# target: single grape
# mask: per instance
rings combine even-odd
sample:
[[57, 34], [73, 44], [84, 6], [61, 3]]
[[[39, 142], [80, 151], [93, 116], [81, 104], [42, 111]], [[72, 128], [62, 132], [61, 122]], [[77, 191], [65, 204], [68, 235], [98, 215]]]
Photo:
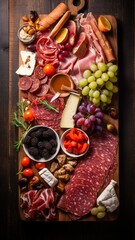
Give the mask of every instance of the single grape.
[[102, 110], [98, 107], [96, 107], [95, 112], [96, 113]]
[[107, 96], [105, 94], [101, 94], [100, 98], [101, 96], [101, 101], [106, 103], [107, 101]]
[[101, 205], [100, 205], [97, 207], [99, 212], [103, 212], [107, 210], [106, 209], [105, 206]]
[[107, 63], [107, 66], [108, 68], [114, 64], [112, 62], [108, 62], [110, 63]]
[[97, 70], [95, 73], [95, 77], [98, 78], [100, 78], [102, 74], [102, 71], [101, 70]]
[[99, 70], [101, 70], [103, 72], [107, 71], [107, 65], [105, 63], [101, 62], [100, 61], [97, 65]]
[[98, 104], [100, 103], [100, 97], [96, 98], [93, 98], [92, 102], [97, 105]]
[[95, 128], [96, 131], [102, 132], [103, 130], [102, 126], [98, 125], [96, 125]]
[[90, 88], [87, 86], [85, 86], [82, 90], [82, 94], [83, 96], [87, 96], [89, 93]]
[[93, 94], [94, 99], [95, 98], [98, 98], [100, 96], [100, 92], [97, 90], [95, 90]]
[[83, 125], [88, 128], [91, 126], [91, 120], [88, 118], [86, 118]]
[[80, 112], [79, 112], [77, 113], [73, 116], [74, 121], [75, 120], [76, 122], [79, 118], [83, 117], [82, 113]]
[[105, 96], [109, 96], [109, 91], [107, 89], [103, 89], [101, 92], [101, 93], [107, 95]]
[[105, 83], [105, 86], [107, 89], [112, 91], [113, 87], [113, 86], [112, 82], [109, 81]]
[[91, 214], [93, 215], [97, 215], [98, 211], [98, 209], [99, 208], [95, 207], [91, 209]]
[[85, 70], [83, 73], [83, 78], [89, 78], [91, 75], [91, 71], [89, 70]]
[[111, 104], [112, 100], [109, 96], [107, 99], [107, 104]]
[[94, 90], [90, 89], [89, 94], [90, 97], [93, 97]]
[[114, 83], [118, 82], [118, 79], [115, 75], [114, 77], [110, 77], [110, 79], [109, 80]]
[[90, 118], [91, 122], [95, 122], [96, 120], [96, 119], [95, 115], [90, 115], [89, 120]]
[[103, 119], [103, 114], [100, 110], [99, 112], [95, 113], [95, 117], [98, 118]]
[[97, 78], [96, 83], [97, 81], [97, 84], [101, 86], [104, 82], [102, 78]]
[[71, 44], [67, 42], [65, 45], [66, 50], [71, 51], [72, 49], [72, 48]]
[[95, 113], [96, 105], [94, 104], [93, 103], [90, 107], [90, 111], [88, 111], [92, 114]]
[[87, 103], [88, 105], [87, 101], [84, 101], [80, 104], [83, 106], [87, 107]]
[[91, 82], [89, 85], [90, 89], [96, 89], [97, 85], [97, 83], [95, 82]]
[[96, 123], [97, 125], [101, 125], [102, 124], [102, 120], [100, 118], [96, 117]]
[[59, 52], [58, 57], [59, 61], [64, 62], [65, 60], [65, 58], [64, 54], [60, 53]]
[[69, 57], [70, 53], [69, 51], [65, 50], [61, 51], [61, 52], [65, 57]]
[[84, 87], [88, 84], [88, 80], [85, 78], [83, 78], [79, 80], [78, 85], [83, 88]]
[[90, 69], [93, 73], [94, 72], [98, 69], [96, 64], [92, 64], [90, 65]]
[[88, 83], [94, 82], [95, 80], [95, 76], [89, 76], [88, 79]]
[[104, 82], [107, 82], [109, 78], [108, 74], [107, 73], [103, 73], [101, 77]]
[[110, 71], [116, 72], [118, 70], [118, 66], [114, 64], [112, 65], [107, 69]]
[[107, 73], [110, 78], [114, 77], [114, 72], [112, 71], [108, 71]]
[[115, 93], [119, 92], [118, 91], [118, 87], [114, 85], [113, 86], [112, 92]]
[[77, 127], [78, 126], [82, 126], [84, 123], [85, 119], [86, 118], [83, 117], [79, 118], [76, 122]]
[[78, 109], [80, 113], [85, 114], [87, 112], [87, 108], [85, 106], [81, 105], [80, 105]]
[[106, 213], [104, 212], [98, 212], [97, 214], [97, 218], [101, 219], [101, 218], [105, 217]]

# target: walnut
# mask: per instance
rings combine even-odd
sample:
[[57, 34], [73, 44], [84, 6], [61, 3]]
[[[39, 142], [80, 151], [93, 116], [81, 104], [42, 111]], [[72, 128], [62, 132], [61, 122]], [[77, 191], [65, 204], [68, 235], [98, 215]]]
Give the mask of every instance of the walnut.
[[75, 167], [77, 165], [77, 161], [68, 161], [68, 165], [69, 164], [73, 167]]
[[74, 170], [73, 166], [72, 166], [68, 163], [66, 164], [65, 165], [64, 163], [63, 168], [67, 170], [65, 171], [71, 172], [75, 171]]
[[59, 182], [56, 187], [59, 192], [63, 192], [65, 188], [65, 184], [59, 181]]
[[50, 170], [52, 173], [56, 171], [59, 167], [59, 164], [55, 162], [54, 161], [51, 165]]
[[66, 161], [66, 155], [64, 154], [59, 154], [58, 156], [57, 154], [57, 159], [60, 165], [60, 166], [64, 165], [64, 164]]
[[55, 171], [54, 174], [54, 175], [56, 178], [60, 176], [58, 175], [62, 175], [66, 173], [66, 168], [65, 170], [62, 166], [60, 169]]
[[60, 175], [59, 174], [58, 178], [63, 181], [68, 181], [70, 178], [70, 174], [66, 173], [68, 174]]

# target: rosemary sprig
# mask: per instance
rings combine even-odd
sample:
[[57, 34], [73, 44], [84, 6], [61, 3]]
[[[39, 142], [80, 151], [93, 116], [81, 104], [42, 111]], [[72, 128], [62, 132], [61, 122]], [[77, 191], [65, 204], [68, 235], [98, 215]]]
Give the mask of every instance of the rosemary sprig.
[[14, 112], [13, 114], [14, 116], [12, 122], [12, 124], [16, 126], [16, 127], [20, 127], [24, 130], [26, 130], [28, 126], [27, 125], [20, 117], [19, 119], [17, 112]]
[[47, 102], [47, 100], [40, 100], [38, 104], [41, 104], [45, 106], [47, 108], [45, 109], [51, 110], [57, 113], [59, 113], [59, 111], [54, 107]]

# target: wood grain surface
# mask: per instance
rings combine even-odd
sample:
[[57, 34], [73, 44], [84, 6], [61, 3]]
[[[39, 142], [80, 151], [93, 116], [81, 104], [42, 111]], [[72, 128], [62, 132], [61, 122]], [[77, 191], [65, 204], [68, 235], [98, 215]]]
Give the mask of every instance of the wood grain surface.
[[18, 63], [18, 52], [19, 46], [16, 34], [19, 26], [19, 20], [22, 15], [28, 14], [30, 10], [35, 10], [43, 14], [48, 13], [61, 1], [51, 0], [30, 0], [26, 1], [22, 0], [1, 0], [0, 15], [0, 20], [1, 24], [0, 29], [0, 81], [0, 102], [1, 106], [0, 129], [0, 143], [1, 155], [0, 159], [1, 163], [0, 178], [0, 226], [1, 239], [18, 239], [22, 240], [31, 239], [40, 239], [42, 235], [47, 239], [80, 239], [84, 240], [91, 239], [108, 239], [122, 238], [126, 233], [131, 240], [135, 238], [135, 147], [135, 102], [134, 98], [135, 88], [135, 58], [134, 53], [135, 39], [134, 28], [135, 18], [134, 14], [135, 10], [134, 1], [116, 0], [88, 0], [82, 11], [87, 12], [91, 11], [95, 14], [108, 14], [116, 17], [118, 25], [118, 50], [119, 72], [119, 106], [120, 110], [119, 119], [120, 149], [120, 196], [121, 202], [119, 220], [110, 223], [106, 222], [100, 223], [87, 222], [78, 223], [37, 223], [31, 222], [27, 223], [20, 220], [18, 208], [18, 198], [17, 177], [16, 175], [18, 163], [18, 157], [13, 147], [13, 143], [17, 138], [17, 131], [11, 123], [13, 111], [16, 109], [16, 103], [18, 99], [18, 87], [17, 85], [18, 77], [15, 73]]

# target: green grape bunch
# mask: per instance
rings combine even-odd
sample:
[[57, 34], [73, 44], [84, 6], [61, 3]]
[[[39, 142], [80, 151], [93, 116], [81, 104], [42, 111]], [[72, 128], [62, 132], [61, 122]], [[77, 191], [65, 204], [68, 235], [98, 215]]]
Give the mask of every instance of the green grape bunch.
[[118, 66], [115, 64], [111, 62], [107, 63], [100, 62], [96, 64], [90, 64], [90, 68], [85, 70], [83, 73], [82, 77], [79, 81], [78, 84], [79, 86], [82, 90], [82, 95], [87, 97], [88, 99], [89, 97], [90, 102], [98, 106], [102, 109], [112, 103], [112, 99], [114, 94], [118, 92], [118, 88], [117, 84], [118, 80]]

